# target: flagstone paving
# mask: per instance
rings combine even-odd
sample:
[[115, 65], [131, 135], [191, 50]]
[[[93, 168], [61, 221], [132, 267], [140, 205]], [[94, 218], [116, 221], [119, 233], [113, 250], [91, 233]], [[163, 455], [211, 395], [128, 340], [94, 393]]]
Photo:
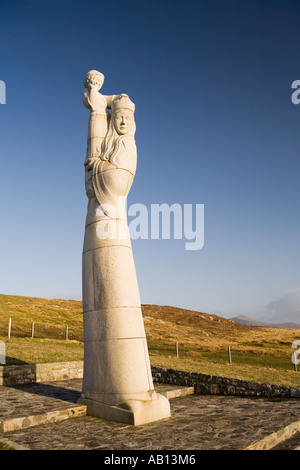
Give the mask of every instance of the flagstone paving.
[[[83, 415], [72, 419], [68, 416], [57, 422], [41, 424], [10, 432], [0, 433], [0, 441], [9, 442], [17, 448], [36, 450], [207, 450], [237, 450], [244, 449], [274, 433], [280, 434], [279, 430], [300, 420], [300, 399], [252, 398], [210, 395], [189, 395], [170, 399], [172, 417], [163, 420], [136, 427], [95, 418]], [[76, 402], [80, 395], [82, 381], [78, 379], [64, 381], [0, 388], [0, 422], [16, 419], [23, 416], [44, 415], [55, 410], [66, 410], [76, 407]], [[155, 384], [157, 392], [175, 390], [181, 387]]]

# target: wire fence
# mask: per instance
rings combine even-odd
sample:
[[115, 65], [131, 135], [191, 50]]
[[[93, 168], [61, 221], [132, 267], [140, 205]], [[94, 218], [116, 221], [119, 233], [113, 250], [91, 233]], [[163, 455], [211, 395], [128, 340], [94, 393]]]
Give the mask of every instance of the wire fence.
[[[83, 325], [69, 324], [63, 322], [59, 325], [47, 324], [39, 322], [22, 322], [16, 321], [12, 318], [9, 318], [7, 323], [0, 323], [0, 337], [8, 339], [12, 337], [19, 338], [54, 339], [55, 340], [66, 340], [84, 342], [83, 331]], [[148, 349], [154, 353], [164, 354], [162, 355], [181, 357], [195, 355], [195, 348], [185, 347], [177, 342], [150, 341], [148, 343]], [[236, 351], [234, 353], [234, 359], [232, 356], [232, 349], [229, 344], [228, 349], [217, 353], [209, 352], [209, 356], [215, 356], [216, 360], [224, 363], [226, 362], [230, 364], [237, 362], [241, 362], [241, 358], [237, 357], [243, 353]], [[281, 367], [289, 369], [292, 367], [297, 371], [297, 365], [300, 361], [296, 355], [299, 350], [291, 357], [285, 358]], [[258, 366], [267, 364], [260, 363], [258, 355], [252, 355], [248, 353], [248, 358], [252, 357], [252, 361]], [[196, 348], [202, 355], [208, 353], [200, 347]]]
[[70, 325], [63, 321], [61, 325], [43, 324], [45, 323], [36, 322], [26, 323], [14, 322], [12, 318], [9, 318], [7, 325], [1, 324], [0, 327], [0, 335], [3, 337], [12, 338], [10, 337], [25, 338], [55, 339], [60, 340], [74, 340], [83, 342], [83, 329], [73, 325]]

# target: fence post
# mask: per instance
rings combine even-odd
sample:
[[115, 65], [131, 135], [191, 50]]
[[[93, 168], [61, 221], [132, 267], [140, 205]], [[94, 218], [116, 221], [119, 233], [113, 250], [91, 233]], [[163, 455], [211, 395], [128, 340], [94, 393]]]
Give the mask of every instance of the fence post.
[[229, 345], [228, 348], [228, 360], [230, 365], [232, 363], [231, 356], [231, 350]]
[[175, 344], [176, 350], [176, 357], [179, 357], [178, 343], [177, 340]]
[[8, 329], [8, 338], [12, 337], [11, 336], [11, 318], [9, 318]]
[[34, 336], [34, 323], [32, 320], [31, 333], [31, 338], [35, 337]]
[[68, 340], [68, 325], [66, 325], [65, 335], [65, 339]]

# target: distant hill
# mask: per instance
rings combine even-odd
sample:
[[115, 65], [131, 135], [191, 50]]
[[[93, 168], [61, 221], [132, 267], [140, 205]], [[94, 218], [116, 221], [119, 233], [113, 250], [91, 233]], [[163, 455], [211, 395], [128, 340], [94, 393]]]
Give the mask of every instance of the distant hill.
[[231, 320], [243, 325], [250, 326], [255, 326], [272, 328], [281, 329], [300, 329], [300, 324], [296, 323], [289, 322], [283, 323], [273, 323], [263, 322], [243, 315], [239, 315], [239, 316], [231, 318]]

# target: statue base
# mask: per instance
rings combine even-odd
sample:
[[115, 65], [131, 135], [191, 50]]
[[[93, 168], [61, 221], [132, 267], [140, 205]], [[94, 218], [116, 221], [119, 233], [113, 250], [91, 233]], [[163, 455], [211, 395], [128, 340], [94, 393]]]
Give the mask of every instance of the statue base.
[[156, 398], [149, 401], [136, 400], [134, 399], [126, 401], [119, 405], [110, 405], [83, 397], [79, 398], [78, 403], [87, 406], [87, 415], [108, 420], [132, 425], [136, 426], [145, 424], [167, 418], [171, 416], [169, 400], [161, 394], [156, 394]]

